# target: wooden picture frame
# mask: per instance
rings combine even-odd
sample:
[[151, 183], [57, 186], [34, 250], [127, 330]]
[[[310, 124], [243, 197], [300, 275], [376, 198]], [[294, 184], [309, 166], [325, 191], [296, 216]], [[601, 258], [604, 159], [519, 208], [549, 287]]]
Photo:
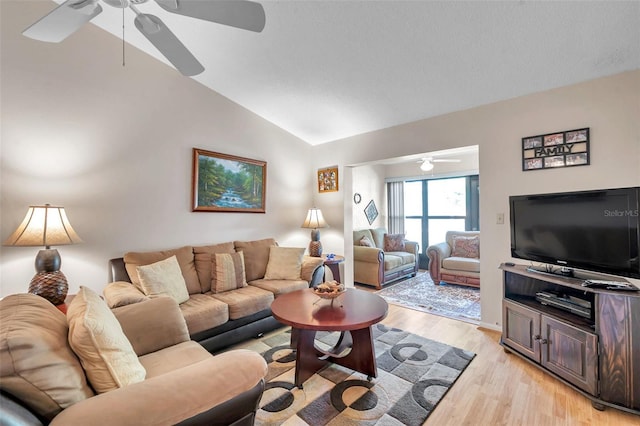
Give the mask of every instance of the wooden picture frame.
[[266, 187], [266, 162], [257, 160], [193, 148], [192, 169], [192, 212], [232, 212], [265, 213]]
[[552, 133], [522, 138], [522, 170], [525, 171], [555, 168], [581, 166], [590, 164], [590, 145], [589, 128], [584, 128], [572, 130]]
[[377, 217], [378, 213], [374, 200], [371, 200], [367, 205], [364, 210], [365, 215], [369, 223], [369, 225], [371, 225]]
[[322, 193], [327, 192], [337, 192], [339, 188], [338, 168], [336, 167], [331, 168], [319, 169], [317, 173], [318, 187], [318, 192]]

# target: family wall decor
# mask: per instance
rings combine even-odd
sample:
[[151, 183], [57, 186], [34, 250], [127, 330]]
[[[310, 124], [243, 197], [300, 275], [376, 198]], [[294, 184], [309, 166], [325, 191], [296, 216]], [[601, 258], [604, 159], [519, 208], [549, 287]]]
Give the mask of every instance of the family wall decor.
[[522, 138], [522, 171], [538, 170], [554, 168], [579, 166], [591, 164], [589, 155], [590, 145], [589, 128], [584, 128]]
[[339, 187], [338, 174], [338, 167], [333, 167], [331, 168], [319, 169], [317, 174], [318, 182], [318, 190], [320, 193], [327, 192], [337, 192]]
[[265, 213], [266, 185], [266, 162], [193, 148], [192, 191], [192, 212], [234, 212]]

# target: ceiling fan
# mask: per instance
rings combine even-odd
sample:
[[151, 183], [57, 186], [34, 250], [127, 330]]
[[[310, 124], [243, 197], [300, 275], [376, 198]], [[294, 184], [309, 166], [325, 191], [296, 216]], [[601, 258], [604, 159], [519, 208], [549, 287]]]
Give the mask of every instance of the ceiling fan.
[[[185, 76], [194, 76], [205, 70], [202, 65], [164, 23], [161, 19], [151, 14], [141, 13], [134, 5], [144, 4], [149, 0], [67, 0], [42, 18], [23, 31], [23, 35], [37, 40], [57, 43], [62, 41], [79, 29], [85, 24], [102, 12], [100, 1], [117, 8], [129, 8], [136, 14], [134, 22], [137, 29]], [[265, 25], [265, 14], [262, 5], [256, 2], [244, 0], [154, 0], [161, 8], [169, 12], [256, 32], [261, 32]]]
[[444, 159], [429, 157], [427, 157], [422, 159], [417, 163], [421, 163], [420, 168], [423, 171], [429, 171], [433, 170], [434, 166], [434, 164], [432, 163], [443, 162], [456, 163], [462, 161], [459, 159]]

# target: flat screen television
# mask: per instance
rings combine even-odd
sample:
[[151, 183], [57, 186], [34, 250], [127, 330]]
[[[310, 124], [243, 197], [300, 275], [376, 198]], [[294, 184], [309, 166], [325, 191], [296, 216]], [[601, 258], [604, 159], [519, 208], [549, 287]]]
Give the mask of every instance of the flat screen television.
[[570, 274], [572, 268], [640, 279], [640, 187], [623, 188], [561, 193], [509, 196], [510, 211], [511, 257], [563, 267], [563, 274]]

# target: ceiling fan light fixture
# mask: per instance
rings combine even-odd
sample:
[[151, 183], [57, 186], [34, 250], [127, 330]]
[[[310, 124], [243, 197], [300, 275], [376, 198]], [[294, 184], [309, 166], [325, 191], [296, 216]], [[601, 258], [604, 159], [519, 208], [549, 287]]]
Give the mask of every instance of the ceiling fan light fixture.
[[429, 171], [433, 170], [434, 166], [432, 162], [428, 159], [425, 159], [420, 166], [420, 169], [423, 171]]

